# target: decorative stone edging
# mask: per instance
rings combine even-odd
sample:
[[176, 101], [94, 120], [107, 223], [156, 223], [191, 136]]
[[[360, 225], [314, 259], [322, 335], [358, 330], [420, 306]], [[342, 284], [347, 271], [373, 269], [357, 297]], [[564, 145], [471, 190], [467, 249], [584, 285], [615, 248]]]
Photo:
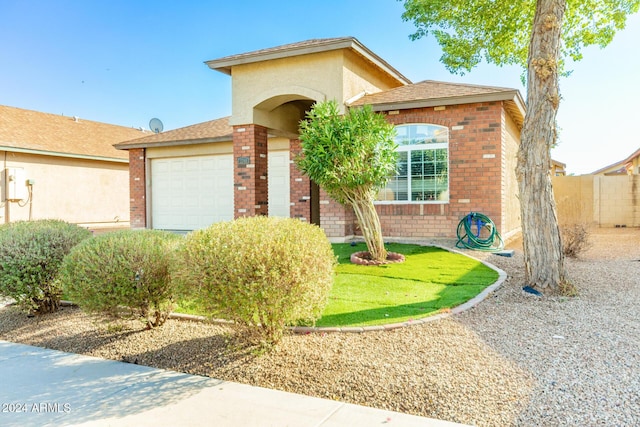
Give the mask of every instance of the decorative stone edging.
[[379, 261], [366, 258], [371, 256], [368, 251], [359, 251], [351, 254], [350, 258], [350, 262], [354, 264], [363, 265], [381, 265], [397, 263], [401, 263], [405, 261], [405, 255], [393, 252], [388, 252], [387, 256], [385, 261]]
[[419, 319], [410, 320], [405, 322], [383, 325], [356, 327], [293, 327], [289, 328], [295, 333], [303, 334], [316, 333], [331, 333], [335, 332], [348, 333], [361, 333], [373, 331], [390, 330], [416, 325], [422, 324], [443, 319], [463, 312], [474, 307], [486, 298], [486, 297], [503, 284], [507, 277], [506, 272], [495, 266], [487, 262], [450, 248], [436, 244], [429, 244], [428, 246], [436, 247], [450, 252], [462, 255], [480, 262], [498, 273], [499, 277], [493, 284], [488, 286], [480, 293], [470, 300], [451, 309], [434, 315]]

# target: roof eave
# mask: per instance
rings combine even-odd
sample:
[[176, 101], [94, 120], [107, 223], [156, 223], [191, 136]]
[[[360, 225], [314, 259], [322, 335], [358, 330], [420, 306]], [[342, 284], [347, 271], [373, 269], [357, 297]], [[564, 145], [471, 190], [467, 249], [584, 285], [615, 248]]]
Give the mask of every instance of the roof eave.
[[614, 163], [599, 169], [590, 173], [591, 175], [595, 175], [609, 171], [612, 169], [616, 169], [627, 165], [628, 163], [632, 162], [635, 157], [640, 156], [640, 149], [639, 149], [625, 159]]
[[[407, 101], [375, 103], [371, 104], [374, 111], [380, 111], [399, 110], [417, 108], [454, 105], [485, 102], [508, 101], [513, 101], [520, 112], [524, 115], [525, 111], [521, 96], [517, 90], [508, 91], [485, 94], [468, 95], [444, 97], [437, 98], [421, 99]], [[360, 100], [359, 104], [363, 104], [367, 102]]]
[[205, 61], [205, 64], [214, 70], [230, 75], [233, 66], [297, 56], [324, 52], [333, 50], [346, 49], [352, 49], [404, 84], [412, 84], [410, 80], [389, 64], [354, 38], [347, 38], [336, 40], [330, 40], [312, 45], [302, 46], [293, 46], [275, 51], [258, 52], [245, 54], [213, 60]]
[[47, 156], [90, 160], [111, 162], [124, 163], [129, 163], [129, 160], [124, 158], [103, 156], [89, 155], [74, 153], [69, 153], [23, 148], [7, 146], [0, 146], [0, 151], [12, 152]]
[[213, 138], [190, 139], [166, 141], [150, 142], [128, 143], [122, 143], [114, 144], [114, 148], [121, 150], [126, 150], [139, 148], [160, 147], [169, 147], [187, 145], [194, 145], [210, 143], [225, 142], [232, 142], [232, 134], [227, 135]]

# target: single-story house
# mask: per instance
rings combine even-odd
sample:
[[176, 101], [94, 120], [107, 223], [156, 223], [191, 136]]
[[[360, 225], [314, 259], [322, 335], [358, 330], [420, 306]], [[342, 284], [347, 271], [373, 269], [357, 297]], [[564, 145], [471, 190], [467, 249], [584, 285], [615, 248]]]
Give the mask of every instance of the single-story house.
[[343, 110], [369, 104], [396, 126], [399, 157], [398, 172], [380, 194], [377, 206], [385, 237], [406, 240], [455, 236], [458, 221], [470, 212], [481, 212], [493, 219], [499, 232], [507, 239], [521, 230], [515, 171], [516, 157], [526, 105], [517, 89], [431, 81], [414, 83], [353, 37], [311, 40], [225, 57], [205, 62], [211, 69], [230, 75], [232, 86], [232, 116], [116, 144], [116, 148], [129, 151], [131, 198], [131, 227], [187, 231], [205, 227], [214, 222], [252, 215], [270, 215], [296, 218], [320, 225], [332, 241], [343, 241], [359, 233], [353, 212], [332, 200], [297, 170], [293, 161], [301, 149], [297, 125], [316, 101], [337, 100]]
[[630, 175], [640, 175], [640, 148], [626, 158], [620, 161], [597, 170], [591, 173], [591, 175], [603, 175], [607, 176]]
[[113, 147], [114, 143], [139, 137], [144, 134], [141, 130], [91, 121], [80, 118], [45, 113], [0, 105], [0, 205], [0, 224], [18, 220], [41, 219], [60, 219], [91, 228], [129, 225], [129, 174], [128, 155]]

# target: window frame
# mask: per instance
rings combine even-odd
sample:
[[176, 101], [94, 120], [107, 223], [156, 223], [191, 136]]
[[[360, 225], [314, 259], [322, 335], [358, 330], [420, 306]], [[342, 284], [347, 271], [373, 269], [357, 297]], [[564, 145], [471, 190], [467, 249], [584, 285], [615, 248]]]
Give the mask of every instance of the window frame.
[[[398, 146], [396, 153], [407, 152], [407, 195], [410, 197], [412, 193], [412, 185], [411, 164], [410, 159], [412, 151], [430, 151], [437, 152], [435, 150], [446, 149], [447, 159], [447, 186], [445, 191], [448, 193], [446, 200], [375, 200], [374, 203], [384, 205], [431, 204], [450, 204], [450, 199], [449, 195], [450, 189], [450, 152], [449, 148], [450, 144], [450, 129], [446, 126], [430, 123], [405, 123], [396, 125], [394, 128], [414, 126], [425, 126], [442, 129], [446, 129], [446, 142], [430, 142], [419, 144], [401, 144], [396, 136], [396, 142]], [[388, 184], [381, 191], [389, 190]]]

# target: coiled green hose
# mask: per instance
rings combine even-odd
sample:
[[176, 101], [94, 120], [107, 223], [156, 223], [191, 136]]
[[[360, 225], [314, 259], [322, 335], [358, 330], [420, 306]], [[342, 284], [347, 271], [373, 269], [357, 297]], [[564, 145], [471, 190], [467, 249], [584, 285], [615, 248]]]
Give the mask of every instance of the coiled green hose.
[[[457, 228], [457, 234], [458, 240], [455, 247], [489, 252], [500, 251], [504, 248], [504, 243], [492, 220], [484, 214], [471, 212], [460, 221]], [[488, 232], [488, 237], [481, 237], [483, 229]], [[472, 232], [475, 224], [476, 232]]]

